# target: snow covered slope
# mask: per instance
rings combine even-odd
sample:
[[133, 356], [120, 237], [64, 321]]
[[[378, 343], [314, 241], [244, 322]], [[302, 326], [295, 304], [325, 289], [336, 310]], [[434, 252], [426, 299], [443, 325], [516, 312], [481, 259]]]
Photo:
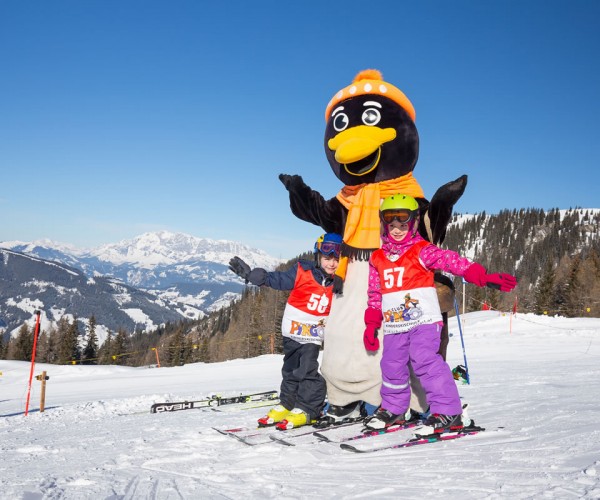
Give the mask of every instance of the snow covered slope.
[[[458, 387], [464, 400], [470, 404], [470, 417], [489, 430], [481, 435], [414, 448], [363, 455], [352, 454], [328, 442], [287, 447], [274, 443], [250, 447], [214, 431], [210, 427], [251, 425], [264, 409], [221, 412], [194, 410], [150, 415], [149, 406], [155, 401], [203, 398], [216, 392], [224, 396], [279, 388], [282, 356], [271, 355], [252, 359], [160, 369], [95, 366], [36, 366], [35, 374], [45, 368], [49, 376], [45, 413], [38, 412], [39, 382], [34, 381], [29, 416], [23, 415], [30, 364], [0, 360], [0, 440], [2, 452], [0, 491], [1, 498], [117, 499], [220, 498], [282, 499], [325, 498], [353, 499], [364, 498], [520, 499], [543, 498], [600, 498], [600, 433], [598, 429], [600, 389], [600, 319], [563, 319], [520, 314], [510, 322], [510, 316], [485, 311], [464, 315], [463, 335], [473, 384]], [[456, 320], [450, 320], [449, 366], [464, 363]]]

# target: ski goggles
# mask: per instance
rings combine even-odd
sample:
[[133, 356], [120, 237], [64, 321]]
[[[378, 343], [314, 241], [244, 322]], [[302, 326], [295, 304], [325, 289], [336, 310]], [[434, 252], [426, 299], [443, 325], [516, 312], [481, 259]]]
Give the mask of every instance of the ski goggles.
[[339, 258], [341, 250], [341, 244], [332, 242], [317, 242], [315, 245], [317, 251], [325, 255], [329, 255], [333, 254], [335, 257]]
[[417, 217], [419, 211], [412, 211], [408, 209], [393, 209], [381, 212], [381, 219], [387, 224], [389, 224], [396, 220], [401, 223], [407, 223]]

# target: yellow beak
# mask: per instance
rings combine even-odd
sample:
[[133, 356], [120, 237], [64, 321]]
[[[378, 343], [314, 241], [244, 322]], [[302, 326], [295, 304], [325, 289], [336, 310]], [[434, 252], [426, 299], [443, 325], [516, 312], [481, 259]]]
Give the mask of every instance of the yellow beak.
[[394, 140], [397, 134], [395, 128], [388, 128], [384, 129], [362, 125], [343, 131], [328, 141], [328, 147], [335, 152], [335, 160], [341, 164], [349, 164], [363, 159], [376, 151], [384, 143]]

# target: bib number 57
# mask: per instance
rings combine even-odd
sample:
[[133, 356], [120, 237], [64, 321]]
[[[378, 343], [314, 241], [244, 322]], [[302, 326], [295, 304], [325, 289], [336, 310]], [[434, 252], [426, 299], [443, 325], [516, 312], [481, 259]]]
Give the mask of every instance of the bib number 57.
[[404, 271], [404, 267], [397, 267], [393, 268], [384, 270], [384, 285], [386, 289], [396, 288], [400, 288], [402, 286], [402, 282]]

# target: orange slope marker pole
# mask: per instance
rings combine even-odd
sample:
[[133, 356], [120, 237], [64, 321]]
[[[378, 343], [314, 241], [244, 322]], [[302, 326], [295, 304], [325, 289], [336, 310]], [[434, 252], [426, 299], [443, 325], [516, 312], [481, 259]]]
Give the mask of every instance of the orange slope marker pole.
[[160, 368], [160, 363], [158, 349], [157, 347], [153, 347], [152, 350], [156, 351], [155, 352], [157, 364], [157, 368]]
[[34, 332], [33, 346], [32, 351], [31, 364], [27, 394], [25, 412], [25, 416], [27, 416], [28, 412], [30, 397], [31, 388], [34, 369], [35, 364], [35, 360], [37, 341], [38, 336], [40, 327], [40, 319], [41, 311], [38, 310], [34, 312], [37, 316]]

